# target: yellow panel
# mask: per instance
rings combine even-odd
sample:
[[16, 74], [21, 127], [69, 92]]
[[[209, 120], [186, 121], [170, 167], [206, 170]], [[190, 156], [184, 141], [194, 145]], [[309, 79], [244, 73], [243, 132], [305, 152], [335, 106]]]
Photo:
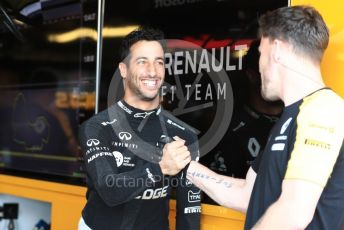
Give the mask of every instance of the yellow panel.
[[85, 203], [85, 196], [86, 188], [84, 187], [43, 181], [10, 176], [0, 175], [0, 193], [12, 195], [51, 203], [52, 210], [51, 211], [51, 230], [59, 230], [63, 229], [68, 230], [73, 230], [77, 229], [77, 224], [81, 214], [81, 211]]
[[328, 26], [330, 30], [330, 43], [328, 48], [325, 54], [324, 59], [322, 63], [322, 71], [326, 84], [343, 97], [344, 97], [344, 31], [344, 16], [343, 12], [344, 6], [344, 1], [340, 0], [323, 1], [321, 0], [292, 0], [291, 3], [293, 5], [299, 5], [304, 4], [314, 6], [322, 15]]
[[[76, 186], [30, 179], [4, 175], [0, 175], [0, 193], [12, 195], [51, 203], [51, 230], [73, 230], [77, 229], [77, 225], [83, 208], [86, 201], [85, 198], [86, 188], [81, 186]], [[221, 230], [225, 228], [228, 229], [243, 229], [245, 215], [230, 209], [224, 208], [219, 206], [202, 204], [201, 230]], [[175, 229], [175, 208], [176, 202], [171, 199], [170, 206], [170, 214], [169, 214], [171, 230]]]
[[[229, 229], [233, 230], [238, 229], [243, 229], [245, 219], [245, 215], [239, 212], [226, 208], [215, 205], [202, 204], [201, 226], [201, 230], [218, 230]], [[170, 212], [169, 216], [170, 224], [171, 229], [175, 229], [175, 214], [176, 216], [175, 208], [176, 204], [175, 200], [171, 200], [170, 205]]]

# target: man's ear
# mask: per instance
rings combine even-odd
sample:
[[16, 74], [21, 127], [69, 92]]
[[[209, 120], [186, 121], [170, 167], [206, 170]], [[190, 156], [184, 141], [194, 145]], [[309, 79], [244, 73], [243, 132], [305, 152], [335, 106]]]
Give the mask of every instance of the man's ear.
[[124, 62], [120, 62], [119, 65], [119, 67], [120, 73], [123, 79], [126, 79], [127, 75], [127, 67], [125, 63]]
[[280, 49], [282, 49], [281, 45], [282, 47], [282, 42], [280, 40], [276, 39], [274, 40], [273, 41], [273, 57], [274, 61], [279, 62], [281, 61], [282, 50]]

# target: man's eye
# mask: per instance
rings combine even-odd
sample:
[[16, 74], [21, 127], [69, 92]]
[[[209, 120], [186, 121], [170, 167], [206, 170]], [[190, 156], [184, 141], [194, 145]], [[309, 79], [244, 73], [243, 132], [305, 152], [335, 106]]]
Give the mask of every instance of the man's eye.
[[157, 64], [163, 66], [164, 66], [164, 62], [162, 61], [158, 61]]
[[145, 60], [141, 59], [142, 60], [138, 60], [137, 63], [140, 64], [145, 64], [147, 62]]

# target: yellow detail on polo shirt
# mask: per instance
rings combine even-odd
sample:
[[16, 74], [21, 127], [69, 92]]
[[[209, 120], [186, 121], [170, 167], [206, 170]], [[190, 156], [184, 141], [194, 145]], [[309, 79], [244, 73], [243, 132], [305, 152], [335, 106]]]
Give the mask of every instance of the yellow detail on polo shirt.
[[316, 183], [324, 187], [330, 177], [343, 143], [344, 131], [344, 101], [331, 90], [321, 90], [304, 99], [297, 117], [296, 138], [294, 146], [287, 168], [285, 179], [297, 179], [304, 180]]

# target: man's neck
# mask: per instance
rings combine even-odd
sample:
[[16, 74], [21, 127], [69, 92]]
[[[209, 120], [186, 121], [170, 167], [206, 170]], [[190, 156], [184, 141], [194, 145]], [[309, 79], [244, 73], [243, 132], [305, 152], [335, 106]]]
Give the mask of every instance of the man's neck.
[[141, 99], [137, 97], [132, 97], [124, 96], [123, 99], [127, 104], [133, 107], [138, 109], [147, 111], [155, 109], [160, 105], [160, 100], [159, 96], [154, 99], [150, 101], [146, 101]]
[[285, 81], [282, 83], [283, 85], [282, 99], [286, 106], [287, 106], [296, 102], [316, 91], [320, 89], [326, 87], [322, 79], [320, 68], [308, 68], [301, 72], [295, 72], [291, 71], [284, 77]]

